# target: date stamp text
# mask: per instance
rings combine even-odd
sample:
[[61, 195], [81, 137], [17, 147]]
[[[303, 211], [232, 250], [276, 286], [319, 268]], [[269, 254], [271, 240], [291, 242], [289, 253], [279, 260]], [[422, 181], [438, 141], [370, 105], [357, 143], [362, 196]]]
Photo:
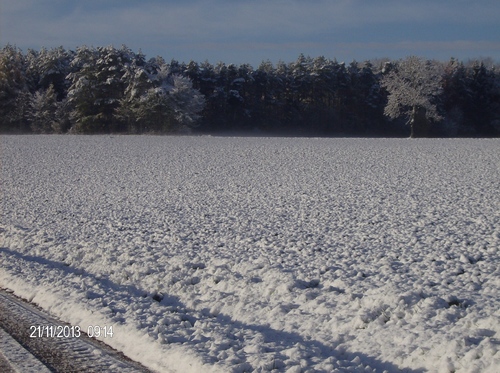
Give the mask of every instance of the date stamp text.
[[60, 325], [31, 325], [29, 329], [29, 338], [77, 338], [81, 337], [83, 332], [92, 338], [112, 338], [114, 333], [113, 326], [107, 326], [89, 325], [86, 330], [81, 328], [80, 326]]

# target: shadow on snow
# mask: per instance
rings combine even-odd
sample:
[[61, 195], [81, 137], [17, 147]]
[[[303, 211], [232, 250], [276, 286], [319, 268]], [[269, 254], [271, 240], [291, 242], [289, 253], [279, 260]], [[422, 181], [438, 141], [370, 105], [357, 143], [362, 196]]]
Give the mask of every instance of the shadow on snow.
[[[229, 327], [234, 330], [233, 339], [243, 341], [245, 337], [235, 337], [238, 332], [246, 332], [257, 333], [262, 336], [265, 343], [272, 341], [272, 345], [266, 345], [268, 354], [274, 355], [275, 359], [285, 360], [289, 357], [282, 355], [282, 351], [300, 346], [310, 354], [309, 358], [315, 358], [321, 360], [325, 360], [331, 357], [337, 361], [339, 365], [336, 369], [348, 368], [349, 372], [356, 368], [361, 369], [360, 365], [370, 367], [379, 372], [385, 371], [391, 372], [423, 373], [425, 369], [417, 369], [401, 368], [392, 363], [383, 361], [374, 357], [358, 352], [348, 351], [342, 352], [337, 350], [333, 347], [312, 339], [308, 339], [298, 333], [288, 332], [277, 330], [265, 325], [255, 325], [234, 320], [228, 315], [220, 314], [213, 316], [205, 309], [200, 311], [188, 309], [176, 296], [157, 294], [151, 294], [133, 285], [122, 285], [105, 278], [99, 278], [83, 269], [73, 268], [66, 263], [50, 260], [37, 256], [21, 254], [1, 246], [0, 253], [29, 262], [38, 264], [53, 269], [62, 271], [62, 276], [70, 274], [77, 276], [83, 276], [94, 280], [100, 287], [99, 292], [87, 292], [87, 299], [93, 299], [110, 296], [112, 292], [126, 293], [131, 301], [133, 298], [152, 303], [157, 302], [165, 308], [165, 314], [172, 313], [172, 308], [193, 326], [196, 321], [209, 321], [215, 326], [221, 326], [221, 330]], [[168, 336], [169, 343], [177, 343], [185, 345], [203, 353], [203, 349], [198, 341], [192, 340], [184, 334]], [[242, 363], [243, 371], [253, 369], [251, 365]], [[110, 308], [114, 302], [111, 298], [107, 303]], [[125, 321], [118, 318], [114, 317], [114, 321]], [[211, 363], [215, 363], [217, 359], [209, 359]], [[124, 310], [116, 309], [116, 313]]]

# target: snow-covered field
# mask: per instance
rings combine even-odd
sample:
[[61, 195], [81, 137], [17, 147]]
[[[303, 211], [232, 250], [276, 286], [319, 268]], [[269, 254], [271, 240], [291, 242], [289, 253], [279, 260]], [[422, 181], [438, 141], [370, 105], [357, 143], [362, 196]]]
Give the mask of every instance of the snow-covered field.
[[0, 287], [9, 288], [61, 318], [87, 330], [88, 325], [113, 326], [113, 337], [100, 338], [151, 368], [163, 372], [341, 372], [500, 372], [500, 140], [477, 139], [327, 139], [101, 136], [2, 136], [0, 140], [2, 208], [0, 242]]

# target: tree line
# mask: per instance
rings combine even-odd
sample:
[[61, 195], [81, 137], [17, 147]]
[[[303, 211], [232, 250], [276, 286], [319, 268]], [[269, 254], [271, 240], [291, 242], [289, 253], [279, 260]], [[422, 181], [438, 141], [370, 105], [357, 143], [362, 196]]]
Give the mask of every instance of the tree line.
[[411, 131], [412, 136], [500, 136], [500, 70], [490, 61], [470, 61], [466, 63], [453, 59], [443, 62], [411, 57], [395, 61], [384, 60], [344, 63], [322, 57], [313, 58], [300, 55], [296, 61], [288, 63], [263, 61], [256, 69], [247, 64], [238, 65], [219, 63], [165, 61], [162, 57], [148, 58], [140, 52], [136, 53], [126, 47], [80, 47], [73, 51], [60, 48], [22, 51], [15, 46], [7, 45], [0, 50], [0, 131], [15, 133], [227, 133], [247, 132], [265, 134], [327, 136], [407, 136]]

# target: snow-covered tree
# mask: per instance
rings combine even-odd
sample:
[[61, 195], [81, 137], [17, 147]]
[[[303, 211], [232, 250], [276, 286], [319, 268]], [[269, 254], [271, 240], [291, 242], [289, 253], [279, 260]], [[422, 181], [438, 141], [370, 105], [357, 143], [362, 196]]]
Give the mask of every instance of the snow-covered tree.
[[397, 118], [401, 117], [406, 118], [411, 127], [411, 137], [415, 137], [426, 136], [429, 128], [429, 121], [437, 121], [442, 119], [437, 110], [436, 100], [441, 91], [441, 70], [438, 64], [431, 61], [427, 61], [418, 57], [412, 56], [394, 63], [389, 63], [384, 67], [381, 85], [386, 88], [389, 94], [387, 104], [383, 113], [391, 118]]
[[73, 107], [72, 116], [74, 122], [73, 131], [78, 132], [95, 132], [120, 131], [119, 124], [115, 119], [115, 110], [119, 105], [119, 101], [124, 96], [125, 83], [122, 78], [125, 72], [125, 67], [130, 61], [132, 52], [124, 46], [120, 50], [113, 47], [101, 47], [96, 49], [84, 47], [79, 48], [72, 64], [75, 71], [68, 76], [71, 83], [68, 93], [68, 100]]
[[26, 80], [26, 85], [29, 92], [32, 93], [36, 92], [38, 89], [38, 83], [40, 79], [40, 70], [38, 65], [39, 57], [39, 52], [32, 49], [28, 49], [28, 50], [24, 57], [25, 67], [24, 72]]
[[120, 105], [116, 111], [116, 115], [127, 123], [130, 131], [135, 132], [151, 131], [158, 132], [170, 132], [178, 130], [184, 126], [193, 127], [199, 118], [199, 113], [203, 110], [205, 103], [204, 96], [197, 90], [192, 87], [192, 83], [189, 78], [176, 74], [171, 74], [170, 66], [164, 63], [154, 68], [149, 64], [133, 64], [126, 74], [128, 84], [125, 90], [125, 96], [120, 101]]
[[13, 110], [9, 114], [7, 118], [11, 123], [12, 127], [15, 131], [24, 132], [29, 131], [29, 119], [30, 105], [32, 94], [27, 90], [22, 90], [16, 97], [14, 102], [14, 106]]
[[46, 133], [59, 132], [58, 117], [57, 119], [58, 109], [57, 97], [53, 85], [50, 85], [48, 89], [39, 91], [34, 94], [31, 99], [29, 112], [28, 116], [31, 130], [36, 133]]
[[0, 128], [7, 131], [16, 130], [24, 130], [25, 113], [29, 99], [29, 94], [26, 80], [26, 73], [25, 58], [21, 51], [16, 47], [9, 44], [0, 50]]
[[74, 56], [74, 52], [68, 52], [62, 47], [52, 49], [48, 50], [44, 48], [41, 49], [38, 55], [37, 68], [39, 76], [39, 80], [38, 83], [39, 89], [48, 89], [50, 85], [52, 85], [58, 100], [62, 100], [64, 98], [69, 87], [69, 82], [66, 78], [71, 72], [70, 64]]
[[153, 86], [152, 79], [157, 69], [156, 63], [151, 60], [147, 63], [143, 54], [139, 53], [134, 56], [129, 64], [125, 68], [122, 78], [125, 84], [124, 96], [119, 100], [119, 104], [115, 111], [115, 117], [127, 126], [127, 132], [132, 133], [142, 132], [141, 124], [138, 121], [135, 111], [138, 104], [142, 96]]
[[205, 98], [198, 90], [193, 89], [191, 80], [184, 76], [175, 74], [169, 77], [166, 87], [167, 89], [169, 101], [169, 105], [173, 112], [174, 117], [177, 123], [182, 126], [195, 126], [200, 117], [199, 113], [203, 110], [205, 103]]

